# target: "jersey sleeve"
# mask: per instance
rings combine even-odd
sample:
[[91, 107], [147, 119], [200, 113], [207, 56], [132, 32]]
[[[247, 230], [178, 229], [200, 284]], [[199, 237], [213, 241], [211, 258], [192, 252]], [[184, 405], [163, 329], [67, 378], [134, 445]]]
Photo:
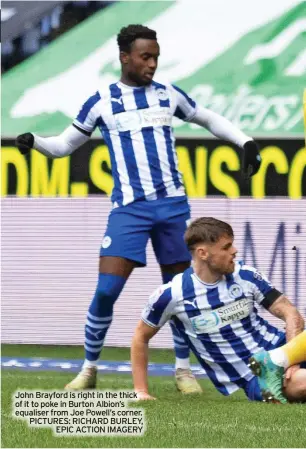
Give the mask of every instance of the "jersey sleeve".
[[174, 298], [172, 296], [171, 288], [171, 284], [165, 284], [157, 289], [150, 297], [147, 306], [143, 309], [142, 316], [142, 320], [151, 327], [158, 328], [162, 327], [172, 316], [175, 304]]
[[196, 112], [197, 108], [195, 101], [190, 98], [183, 90], [174, 85], [172, 85], [176, 99], [176, 103], [177, 105], [174, 114], [174, 116], [184, 121], [189, 121], [192, 119]]
[[275, 300], [279, 298], [283, 294], [275, 288], [271, 283], [266, 276], [253, 267], [243, 266], [241, 272], [239, 273], [241, 277], [245, 280], [249, 281], [252, 285], [252, 290], [255, 301], [267, 309], [273, 304]]
[[102, 99], [98, 91], [86, 100], [82, 106], [77, 116], [73, 122], [73, 126], [74, 125], [81, 130], [85, 131], [87, 133], [91, 134], [95, 129], [98, 123], [100, 116], [97, 106], [98, 102]]

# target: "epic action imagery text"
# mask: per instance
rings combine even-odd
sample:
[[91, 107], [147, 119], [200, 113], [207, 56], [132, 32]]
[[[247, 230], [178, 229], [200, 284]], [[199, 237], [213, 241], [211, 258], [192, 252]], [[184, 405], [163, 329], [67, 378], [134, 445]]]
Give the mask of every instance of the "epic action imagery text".
[[144, 434], [145, 428], [145, 415], [143, 409], [128, 406], [128, 402], [138, 400], [135, 392], [127, 390], [120, 391], [110, 390], [76, 391], [57, 391], [17, 390], [13, 397], [13, 416], [18, 419], [26, 420], [30, 427], [51, 427], [56, 436], [89, 436], [140, 436]]

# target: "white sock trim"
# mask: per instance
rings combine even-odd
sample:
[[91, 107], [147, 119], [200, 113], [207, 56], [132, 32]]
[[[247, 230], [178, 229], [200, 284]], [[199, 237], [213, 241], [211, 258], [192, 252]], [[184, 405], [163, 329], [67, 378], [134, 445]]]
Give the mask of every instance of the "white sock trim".
[[82, 369], [88, 368], [91, 367], [97, 367], [98, 361], [99, 360], [94, 361], [90, 361], [86, 359], [85, 360], [83, 364]]
[[187, 358], [183, 358], [185, 359], [180, 358], [176, 358], [175, 367], [175, 369], [189, 369], [190, 367], [190, 361], [189, 357]]
[[289, 362], [285, 353], [282, 348], [276, 348], [276, 349], [269, 351], [269, 354], [271, 359], [273, 363], [286, 369], [289, 367]]

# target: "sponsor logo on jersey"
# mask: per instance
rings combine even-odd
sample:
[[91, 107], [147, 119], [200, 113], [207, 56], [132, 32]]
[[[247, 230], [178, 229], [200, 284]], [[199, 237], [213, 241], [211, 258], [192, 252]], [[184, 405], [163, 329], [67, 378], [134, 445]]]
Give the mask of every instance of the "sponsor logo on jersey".
[[202, 333], [207, 332], [210, 330], [208, 329], [213, 329], [219, 324], [220, 320], [217, 313], [216, 312], [212, 312], [207, 314], [202, 314], [199, 316], [192, 319], [192, 324], [193, 330], [197, 333]]
[[122, 104], [122, 96], [121, 96], [117, 99], [118, 98], [113, 98], [112, 96], [111, 100], [112, 102], [116, 102], [120, 104], [121, 106]]
[[249, 316], [253, 309], [253, 301], [248, 298], [241, 298], [243, 299], [234, 302], [228, 305], [223, 306], [213, 311], [204, 313], [190, 319], [191, 321], [192, 327], [196, 334], [209, 333], [217, 332], [221, 328], [225, 326], [241, 320]]
[[159, 107], [155, 109], [150, 108], [136, 111], [128, 111], [117, 114], [115, 118], [118, 131], [132, 131], [139, 130], [144, 127], [152, 127], [167, 126], [171, 126], [172, 120], [172, 116], [168, 108], [163, 108]]

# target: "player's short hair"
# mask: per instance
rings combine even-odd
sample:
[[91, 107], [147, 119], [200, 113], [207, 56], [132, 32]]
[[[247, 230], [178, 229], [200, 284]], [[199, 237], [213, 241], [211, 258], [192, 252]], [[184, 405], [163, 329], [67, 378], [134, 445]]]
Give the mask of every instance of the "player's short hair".
[[185, 233], [184, 239], [189, 251], [195, 250], [195, 245], [199, 243], [215, 243], [223, 236], [234, 237], [233, 229], [229, 224], [220, 220], [210, 217], [202, 217], [195, 220], [190, 224]]
[[117, 41], [120, 51], [123, 51], [129, 53], [131, 49], [131, 45], [136, 39], [141, 38], [146, 39], [157, 40], [156, 32], [148, 27], [138, 24], [132, 24], [122, 28], [117, 36]]

